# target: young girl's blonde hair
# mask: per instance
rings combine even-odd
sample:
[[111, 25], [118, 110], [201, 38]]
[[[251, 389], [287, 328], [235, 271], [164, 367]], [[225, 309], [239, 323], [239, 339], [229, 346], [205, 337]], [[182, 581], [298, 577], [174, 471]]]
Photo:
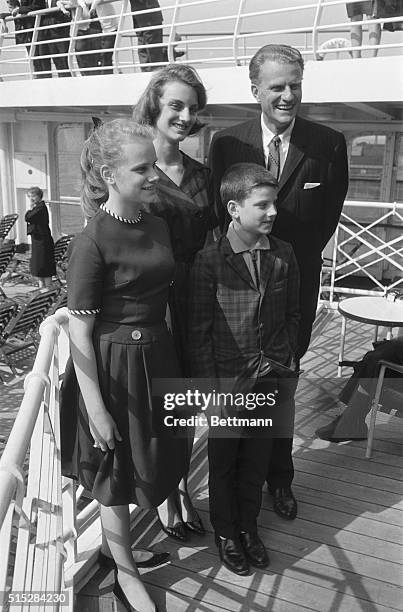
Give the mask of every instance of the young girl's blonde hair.
[[101, 175], [100, 169], [104, 164], [114, 169], [124, 158], [123, 146], [139, 139], [152, 139], [152, 132], [150, 128], [135, 122], [130, 119], [120, 118], [101, 124], [93, 130], [89, 138], [85, 141], [80, 160], [82, 175], [81, 205], [84, 214], [87, 219], [91, 218], [97, 211], [100, 205], [108, 199], [108, 187]]

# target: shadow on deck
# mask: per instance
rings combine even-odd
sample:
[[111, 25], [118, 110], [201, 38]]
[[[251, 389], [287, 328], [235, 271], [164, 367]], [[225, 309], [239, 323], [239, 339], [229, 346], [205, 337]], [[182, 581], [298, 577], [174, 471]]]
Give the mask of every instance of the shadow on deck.
[[[340, 320], [337, 313], [327, 312], [319, 317], [310, 349], [302, 364], [305, 371], [298, 390], [294, 451], [295, 477], [293, 488], [299, 502], [299, 517], [293, 522], [282, 521], [272, 510], [270, 497], [265, 489], [260, 517], [260, 533], [270, 553], [271, 563], [267, 570], [256, 570], [248, 577], [235, 576], [220, 565], [209, 520], [208, 507], [206, 439], [201, 438], [195, 447], [190, 483], [193, 499], [208, 531], [205, 537], [195, 537], [185, 546], [177, 545], [162, 533], [152, 512], [141, 512], [134, 531], [134, 546], [153, 546], [171, 553], [171, 562], [154, 570], [141, 570], [144, 581], [161, 611], [176, 612], [206, 612], [215, 611], [246, 612], [315, 610], [322, 612], [384, 612], [403, 609], [398, 592], [402, 574], [402, 485], [401, 481], [403, 428], [402, 419], [381, 413], [377, 419], [376, 436], [372, 460], [365, 460], [365, 442], [333, 444], [315, 438], [314, 432], [317, 427], [328, 422], [340, 409], [336, 398], [344, 380], [336, 378]], [[76, 609], [80, 612], [123, 610], [112, 596], [113, 574], [99, 570], [79, 592]], [[359, 324], [350, 324], [346, 347], [349, 357], [358, 357], [371, 347], [371, 328]]]

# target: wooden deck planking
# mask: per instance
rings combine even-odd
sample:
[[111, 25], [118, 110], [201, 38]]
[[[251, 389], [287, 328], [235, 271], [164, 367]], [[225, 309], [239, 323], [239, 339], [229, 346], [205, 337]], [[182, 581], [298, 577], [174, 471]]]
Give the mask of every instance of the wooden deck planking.
[[[381, 413], [377, 421], [373, 459], [365, 459], [366, 442], [353, 442], [336, 445], [314, 438], [314, 431], [339, 413], [342, 407], [336, 399], [344, 380], [333, 377], [337, 358], [339, 322], [336, 314], [326, 315], [320, 326], [322, 337], [315, 337], [303, 366], [307, 374], [314, 373], [314, 378], [298, 389], [294, 454], [296, 473], [293, 488], [299, 502], [299, 516], [294, 522], [283, 521], [272, 511], [270, 495], [264, 490], [262, 509], [259, 519], [260, 533], [269, 550], [271, 565], [265, 570], [256, 570], [248, 577], [238, 577], [220, 565], [208, 516], [207, 466], [205, 440], [199, 440], [192, 462], [191, 487], [193, 498], [208, 531], [204, 538], [195, 537], [185, 546], [181, 546], [163, 535], [152, 513], [145, 513], [136, 530], [136, 545], [156, 547], [171, 552], [171, 562], [162, 567], [142, 571], [145, 581], [161, 612], [260, 612], [264, 611], [293, 612], [308, 610], [323, 612], [383, 612], [403, 609], [400, 587], [402, 583], [402, 487], [401, 483], [403, 427], [403, 419]], [[100, 571], [80, 593], [77, 606], [78, 612], [111, 611], [111, 583], [101, 590]], [[351, 323], [346, 350], [348, 357], [363, 330]], [[367, 328], [365, 350], [371, 349], [371, 337]], [[360, 340], [358, 355], [362, 354], [365, 345]]]

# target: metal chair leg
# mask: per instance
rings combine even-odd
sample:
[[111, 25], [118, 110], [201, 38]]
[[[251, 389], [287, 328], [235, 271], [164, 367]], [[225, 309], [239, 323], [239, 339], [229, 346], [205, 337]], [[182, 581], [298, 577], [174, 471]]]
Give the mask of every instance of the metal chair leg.
[[372, 454], [373, 441], [375, 428], [376, 418], [377, 413], [379, 406], [379, 402], [382, 390], [386, 368], [386, 365], [382, 364], [379, 374], [375, 393], [372, 404], [368, 437], [366, 453], [366, 458], [370, 458]]

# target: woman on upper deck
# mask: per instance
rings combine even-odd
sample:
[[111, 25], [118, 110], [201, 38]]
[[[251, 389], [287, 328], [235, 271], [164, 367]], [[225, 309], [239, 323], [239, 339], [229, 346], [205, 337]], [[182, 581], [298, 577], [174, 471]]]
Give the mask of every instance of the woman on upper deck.
[[[196, 254], [204, 245], [217, 225], [210, 188], [210, 169], [181, 151], [180, 144], [187, 136], [197, 133], [203, 126], [197, 119], [198, 113], [205, 107], [207, 100], [205, 88], [196, 71], [189, 66], [181, 64], [171, 64], [155, 73], [134, 109], [133, 117], [136, 121], [147, 124], [155, 128], [154, 144], [157, 155], [157, 172], [160, 178], [157, 188], [159, 200], [149, 206], [150, 212], [164, 218], [169, 226], [176, 265], [175, 278], [169, 301], [173, 333], [183, 375], [188, 375], [187, 342], [187, 306], [190, 269]], [[204, 528], [188, 494], [186, 482], [184, 479], [179, 486], [177, 499], [170, 497], [167, 506], [159, 509], [160, 519], [165, 515], [162, 527], [172, 537], [182, 540], [188, 539], [185, 530], [203, 534]], [[189, 462], [193, 440], [189, 441]]]

